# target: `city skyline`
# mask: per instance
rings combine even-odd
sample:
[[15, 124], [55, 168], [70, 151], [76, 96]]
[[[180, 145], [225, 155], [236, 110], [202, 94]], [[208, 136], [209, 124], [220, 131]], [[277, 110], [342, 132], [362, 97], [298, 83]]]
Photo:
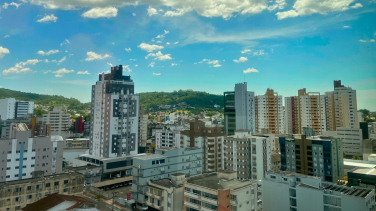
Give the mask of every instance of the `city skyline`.
[[[357, 91], [358, 109], [365, 108], [376, 112], [375, 34], [376, 29], [371, 20], [375, 18], [375, 3], [353, 1], [342, 2], [340, 7], [325, 8], [321, 7], [311, 14], [307, 12], [313, 5], [296, 6], [301, 0], [294, 3], [281, 1], [255, 4], [244, 4], [240, 7], [232, 7], [226, 0], [221, 3], [230, 10], [225, 10], [215, 6], [205, 8], [205, 3], [196, 5], [190, 9], [188, 4], [152, 2], [150, 6], [147, 1], [127, 7], [124, 2], [135, 3], [131, 1], [110, 1], [99, 3], [88, 1], [74, 1], [67, 4], [56, 1], [8, 1], [1, 6], [0, 19], [0, 87], [18, 91], [57, 95], [76, 98], [83, 102], [89, 102], [91, 85], [95, 83], [99, 73], [109, 71], [111, 66], [122, 64], [126, 70], [123, 75], [130, 75], [137, 85], [135, 93], [145, 92], [182, 90], [189, 89], [222, 95], [224, 91], [232, 90], [235, 83], [248, 82], [248, 89], [258, 95], [264, 95], [267, 88], [272, 88], [284, 97], [297, 95], [298, 89], [305, 88], [309, 91], [323, 93], [333, 90], [333, 80], [341, 80], [345, 86], [349, 86]], [[255, 3], [250, 0], [244, 0], [245, 3]]]

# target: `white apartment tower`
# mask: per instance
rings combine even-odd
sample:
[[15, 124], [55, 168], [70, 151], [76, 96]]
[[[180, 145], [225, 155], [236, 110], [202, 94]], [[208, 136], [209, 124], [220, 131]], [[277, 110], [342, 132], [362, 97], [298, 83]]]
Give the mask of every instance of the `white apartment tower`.
[[336, 82], [335, 80], [334, 99], [335, 107], [335, 111], [336, 127], [357, 128], [359, 128], [358, 116], [357, 107], [357, 102], [356, 91], [349, 87], [345, 87], [342, 85], [340, 80], [339, 83], [336, 87]]
[[108, 158], [111, 157], [118, 157], [137, 154], [138, 150], [139, 96], [134, 94], [134, 83], [130, 76], [123, 76], [123, 65], [118, 65], [120, 66], [111, 67], [111, 72], [107, 74], [103, 73], [99, 75], [99, 80], [92, 87], [91, 116], [90, 147], [89, 151], [91, 155]]
[[0, 99], [0, 112], [1, 120], [13, 119], [20, 118], [27, 114], [33, 114], [34, 110], [34, 102], [32, 101], [19, 101], [13, 98], [8, 98], [4, 99]]
[[51, 130], [50, 134], [53, 135], [63, 136], [65, 138], [69, 136], [69, 129], [72, 123], [71, 124], [70, 118], [70, 114], [66, 114], [63, 110], [63, 107], [55, 107], [54, 106], [53, 111], [49, 111], [48, 114], [44, 114], [43, 117], [43, 122], [46, 124], [50, 124], [51, 126]]

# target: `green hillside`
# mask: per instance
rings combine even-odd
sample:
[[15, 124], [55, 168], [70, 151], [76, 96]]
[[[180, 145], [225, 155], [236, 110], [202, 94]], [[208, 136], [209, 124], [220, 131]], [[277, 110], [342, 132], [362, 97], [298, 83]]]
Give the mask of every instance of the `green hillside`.
[[9, 98], [14, 98], [17, 100], [32, 101], [36, 104], [41, 104], [45, 106], [61, 106], [63, 105], [68, 106], [69, 109], [80, 110], [84, 110], [90, 108], [90, 103], [82, 103], [78, 100], [73, 98], [67, 98], [62, 96], [54, 95], [47, 95], [23, 92], [0, 88], [0, 99]]
[[[149, 107], [157, 108], [160, 104], [167, 105], [176, 105], [183, 102], [187, 103], [190, 107], [196, 107], [196, 109], [200, 109], [211, 108], [208, 110], [214, 110], [214, 104], [220, 105], [223, 109], [223, 96], [211, 94], [205, 92], [187, 91], [181, 91], [169, 92], [155, 92], [139, 93], [140, 97], [140, 106], [144, 108], [151, 108]], [[90, 103], [82, 103], [78, 100], [73, 98], [67, 98], [62, 96], [54, 95], [45, 95], [41, 94], [29, 93], [0, 88], [0, 99], [12, 97], [18, 100], [32, 101], [36, 104], [41, 104], [45, 106], [60, 106], [64, 105], [69, 107], [69, 109], [80, 110], [84, 110], [90, 108]]]

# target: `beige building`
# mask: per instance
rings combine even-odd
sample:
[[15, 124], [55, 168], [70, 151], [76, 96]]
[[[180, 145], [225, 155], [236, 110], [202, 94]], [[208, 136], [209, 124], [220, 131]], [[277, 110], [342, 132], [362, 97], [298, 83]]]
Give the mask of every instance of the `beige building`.
[[235, 131], [235, 135], [231, 136], [226, 136], [224, 143], [224, 163], [225, 169], [237, 172], [237, 179], [243, 180], [246, 179], [254, 179], [259, 180], [263, 179], [265, 172], [271, 169], [271, 159], [270, 138], [267, 136], [252, 136], [250, 130], [249, 132], [239, 131]]
[[168, 211], [183, 210], [183, 195], [184, 189], [183, 185], [185, 180], [185, 173], [176, 173], [171, 175], [171, 179], [166, 178], [157, 180], [149, 180], [147, 187], [147, 193], [146, 191], [147, 200], [145, 197], [146, 205], [160, 211]]
[[11, 210], [20, 210], [27, 205], [35, 202], [51, 194], [57, 193], [67, 195], [82, 195], [83, 193], [84, 176], [80, 174], [76, 173], [62, 173], [64, 174], [59, 174], [29, 179], [13, 181], [4, 183], [0, 183], [0, 211]]
[[68, 137], [69, 133], [69, 129], [72, 124], [70, 120], [70, 114], [66, 114], [63, 110], [63, 107], [55, 107], [54, 106], [53, 111], [49, 111], [48, 114], [44, 114], [43, 117], [43, 123], [51, 125], [50, 130], [50, 134], [53, 135], [57, 135], [61, 136], [65, 138]]
[[75, 138], [71, 139], [65, 139], [64, 144], [64, 148], [68, 149], [71, 148], [89, 148], [89, 146], [90, 140], [86, 138]]
[[229, 210], [238, 211], [255, 211], [259, 210], [257, 203], [258, 199], [257, 186], [257, 181], [253, 180], [238, 180], [237, 177], [236, 172], [228, 171], [219, 171], [221, 172], [209, 173], [187, 178], [184, 185], [185, 186], [184, 197], [184, 210], [191, 211], [196, 211], [194, 210], [203, 211]]
[[280, 133], [285, 133], [285, 127], [284, 114], [282, 100], [282, 96], [278, 95], [278, 93], [273, 90], [268, 88], [265, 95], [260, 95], [255, 97], [255, 106], [256, 128], [256, 133], [261, 131], [263, 129], [267, 129], [271, 133], [279, 134]]
[[147, 127], [148, 115], [143, 108], [140, 108], [139, 117], [139, 127], [138, 131], [139, 135], [138, 134], [139, 142], [139, 146], [145, 146], [147, 141]]
[[[199, 147], [204, 149], [204, 172], [216, 172], [220, 170], [224, 169], [223, 156], [223, 148], [224, 134], [221, 129], [221, 127], [213, 126], [205, 126], [204, 122], [196, 119], [190, 122], [190, 130], [181, 131], [181, 142], [180, 146], [185, 147], [189, 144], [190, 147]], [[194, 144], [193, 146], [190, 144]]]

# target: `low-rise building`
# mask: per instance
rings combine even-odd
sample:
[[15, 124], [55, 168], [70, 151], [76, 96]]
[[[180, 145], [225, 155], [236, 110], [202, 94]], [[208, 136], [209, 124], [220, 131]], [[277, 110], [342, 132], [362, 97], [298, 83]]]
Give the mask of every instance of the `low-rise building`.
[[64, 169], [67, 170], [81, 174], [84, 176], [84, 184], [88, 185], [101, 182], [102, 180], [102, 168], [101, 166], [89, 165], [88, 166], [74, 167], [68, 167]]
[[57, 193], [67, 195], [83, 195], [83, 188], [84, 180], [83, 175], [77, 173], [71, 172], [73, 173], [66, 173], [47, 176], [34, 178], [8, 182], [0, 183], [0, 210], [19, 210], [27, 205], [35, 202], [51, 194]]
[[63, 107], [55, 107], [54, 106], [53, 111], [49, 111], [48, 114], [43, 114], [44, 123], [51, 125], [51, 135], [57, 135], [65, 137], [69, 137], [69, 129], [72, 124], [70, 120], [70, 114], [66, 114], [63, 110]]
[[180, 131], [175, 131], [163, 129], [156, 130], [155, 137], [156, 149], [163, 148], [176, 147], [180, 148]]
[[202, 174], [203, 170], [202, 162], [203, 155], [203, 151], [201, 148], [193, 147], [189, 147], [185, 148], [168, 148], [156, 149], [155, 154], [146, 155], [135, 157], [133, 159], [133, 169], [132, 174], [133, 178], [132, 187], [132, 197], [136, 202], [136, 208], [145, 210], [149, 207], [146, 203], [148, 196], [146, 195], [148, 182], [150, 180], [157, 180], [166, 178], [170, 178], [172, 174], [178, 173], [182, 173], [188, 176], [192, 176]]
[[375, 190], [373, 189], [357, 187], [349, 187], [323, 182], [321, 178], [285, 171], [271, 171], [266, 173], [265, 177], [262, 181], [262, 209], [269, 211], [279, 211], [283, 210], [296, 211], [300, 210], [309, 211], [327, 211], [331, 210], [340, 211], [348, 211], [363, 210], [361, 211], [375, 210]]
[[362, 129], [358, 128], [352, 128], [338, 127], [337, 126], [336, 131], [323, 131], [322, 134], [326, 136], [332, 136], [336, 138], [342, 139], [343, 145], [343, 151], [346, 155], [350, 155], [352, 156], [354, 155], [363, 156], [362, 147], [362, 139], [363, 141]]
[[347, 173], [348, 179], [348, 181], [347, 186], [351, 187], [352, 186], [358, 186], [375, 189], [376, 187], [376, 169], [374, 168], [373, 168], [358, 167], [351, 170]]
[[257, 181], [253, 180], [238, 180], [237, 177], [236, 172], [230, 171], [222, 171], [218, 172], [210, 173], [187, 178], [184, 185], [185, 189], [184, 194], [184, 210], [191, 211], [206, 211], [225, 210], [248, 211], [255, 211], [259, 210], [257, 204]]
[[147, 187], [146, 197], [147, 195], [146, 204], [150, 207], [162, 211], [168, 211], [183, 210], [183, 194], [184, 190], [183, 186], [185, 179], [185, 174], [181, 173], [171, 174], [171, 179], [167, 178], [156, 180], [149, 180]]
[[69, 138], [64, 140], [64, 147], [65, 149], [80, 148], [80, 149], [85, 148], [89, 148], [89, 144], [90, 142], [89, 138]]

